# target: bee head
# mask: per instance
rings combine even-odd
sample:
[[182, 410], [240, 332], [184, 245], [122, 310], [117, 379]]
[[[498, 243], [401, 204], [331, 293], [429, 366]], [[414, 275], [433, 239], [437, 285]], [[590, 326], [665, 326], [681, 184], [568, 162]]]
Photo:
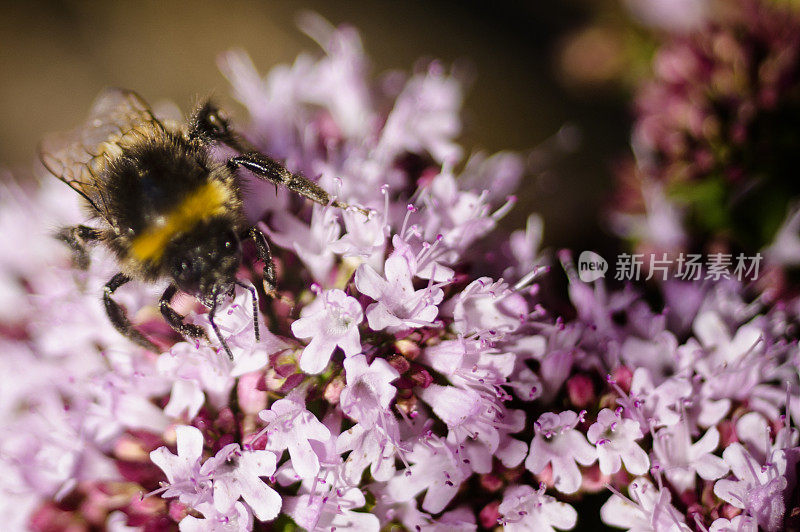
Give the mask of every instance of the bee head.
[[206, 305], [210, 305], [217, 296], [232, 294], [237, 273], [242, 257], [240, 241], [231, 224], [221, 219], [213, 220], [199, 223], [192, 231], [186, 233], [171, 243], [167, 251], [165, 264], [169, 270], [169, 275], [180, 290], [195, 295]]

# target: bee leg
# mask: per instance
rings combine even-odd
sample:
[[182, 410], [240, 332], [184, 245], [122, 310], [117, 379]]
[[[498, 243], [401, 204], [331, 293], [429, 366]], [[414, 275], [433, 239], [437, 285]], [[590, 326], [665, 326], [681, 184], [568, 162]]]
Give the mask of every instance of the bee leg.
[[[320, 186], [301, 175], [293, 173], [276, 161], [258, 152], [248, 152], [229, 159], [228, 166], [233, 169], [243, 167], [256, 175], [277, 185], [281, 185], [296, 193], [321, 205], [331, 205], [335, 207], [344, 209], [350, 206], [338, 201], [333, 201], [329, 194]], [[359, 208], [363, 212], [368, 215], [368, 211]]]
[[170, 284], [161, 297], [159, 303], [159, 309], [166, 322], [178, 333], [184, 337], [193, 338], [202, 338], [208, 341], [207, 335], [204, 329], [197, 325], [184, 322], [185, 316], [181, 315], [171, 307], [171, 300], [177, 292], [177, 288], [174, 284]]
[[258, 319], [258, 301], [256, 289], [252, 286], [238, 281], [238, 280], [234, 282], [239, 286], [247, 290], [251, 293], [252, 299], [252, 308], [253, 316], [254, 332], [255, 338], [257, 342], [260, 341], [260, 335]]
[[240, 152], [245, 151], [250, 151], [254, 149], [251, 145], [232, 130], [225, 113], [211, 101], [206, 101], [197, 108], [189, 122], [188, 134], [190, 139], [198, 139], [205, 142], [220, 142]]
[[74, 264], [81, 270], [87, 270], [90, 264], [90, 257], [87, 248], [88, 244], [100, 238], [100, 232], [93, 228], [82, 225], [71, 227], [67, 227], [63, 228], [56, 233], [56, 238], [69, 246], [72, 251]]
[[249, 231], [249, 235], [255, 243], [258, 259], [264, 262], [263, 279], [263, 283], [266, 294], [273, 298], [277, 295], [275, 291], [277, 282], [274, 264], [272, 259], [269, 244], [263, 232], [256, 227], [251, 227]]
[[106, 312], [113, 326], [124, 336], [138, 345], [151, 351], [158, 352], [158, 348], [140, 332], [133, 327], [122, 307], [112, 299], [112, 295], [118, 288], [131, 280], [129, 277], [122, 273], [118, 273], [104, 286], [103, 301]]
[[217, 337], [225, 351], [231, 361], [235, 360], [234, 359], [233, 355], [227, 343], [222, 336], [220, 331], [214, 319], [218, 306], [219, 299], [215, 291], [213, 302], [209, 311], [208, 318], [211, 325]]

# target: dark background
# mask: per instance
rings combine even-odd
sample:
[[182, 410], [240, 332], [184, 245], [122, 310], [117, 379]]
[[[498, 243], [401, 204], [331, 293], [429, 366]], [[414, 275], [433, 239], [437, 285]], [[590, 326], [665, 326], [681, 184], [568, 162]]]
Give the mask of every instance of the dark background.
[[[550, 246], [601, 249], [608, 240], [600, 226], [603, 203], [609, 199], [612, 162], [627, 150], [629, 115], [624, 92], [612, 86], [566, 84], [559, 63], [565, 40], [590, 23], [602, 0], [512, 1], [502, 3], [395, 1], [262, 1], [228, 0], [224, 2], [180, 1], [92, 2], [84, 1], [40, 2], [0, 2], [0, 164], [21, 178], [29, 174], [37, 142], [47, 132], [72, 128], [83, 120], [95, 95], [105, 86], [120, 86], [138, 90], [149, 102], [171, 99], [185, 111], [199, 95], [212, 94], [241, 112], [230, 100], [228, 85], [214, 64], [218, 53], [233, 47], [245, 48], [262, 74], [276, 64], [292, 62], [299, 51], [317, 51], [316, 44], [298, 30], [294, 19], [301, 10], [314, 10], [335, 24], [347, 23], [359, 28], [375, 74], [390, 69], [410, 70], [420, 57], [439, 58], [446, 63], [467, 61], [476, 75], [464, 107], [465, 131], [462, 140], [467, 150], [484, 149], [492, 152], [507, 149], [527, 152], [540, 145], [567, 123], [578, 127], [583, 141], [575, 152], [556, 157], [523, 184], [519, 204], [506, 221], [509, 227], [521, 227], [530, 211], [540, 212], [545, 218], [546, 241]], [[579, 54], [571, 60], [592, 62]]]

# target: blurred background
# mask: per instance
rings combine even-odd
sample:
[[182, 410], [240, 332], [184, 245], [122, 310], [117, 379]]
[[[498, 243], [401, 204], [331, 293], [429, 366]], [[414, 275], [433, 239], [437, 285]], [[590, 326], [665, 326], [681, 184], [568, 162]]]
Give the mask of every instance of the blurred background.
[[[445, 63], [467, 64], [474, 77], [464, 107], [465, 130], [462, 139], [467, 151], [506, 149], [527, 152], [539, 148], [531, 159], [532, 172], [520, 195], [520, 203], [504, 223], [512, 227], [522, 226], [529, 212], [538, 211], [545, 217], [546, 243], [560, 247], [601, 249], [608, 238], [597, 223], [611, 192], [611, 163], [627, 150], [630, 123], [626, 90], [606, 80], [619, 77], [624, 66], [617, 61], [619, 41], [586, 29], [598, 16], [616, 12], [610, 0], [585, 0], [481, 2], [356, 0], [351, 2], [243, 0], [221, 2], [144, 0], [136, 2], [34, 1], [0, 3], [0, 160], [0, 165], [21, 179], [30, 174], [38, 140], [48, 132], [69, 129], [81, 122], [98, 92], [105, 86], [121, 86], [139, 91], [148, 101], [173, 100], [185, 113], [199, 96], [213, 94], [237, 113], [226, 82], [215, 65], [217, 54], [233, 47], [245, 48], [262, 74], [278, 63], [290, 63], [302, 51], [318, 52], [316, 44], [298, 30], [295, 23], [299, 11], [314, 10], [336, 25], [346, 23], [359, 28], [375, 74], [391, 69], [410, 70], [419, 58], [439, 58]], [[570, 154], [558, 148], [552, 137], [565, 125], [582, 140]]]

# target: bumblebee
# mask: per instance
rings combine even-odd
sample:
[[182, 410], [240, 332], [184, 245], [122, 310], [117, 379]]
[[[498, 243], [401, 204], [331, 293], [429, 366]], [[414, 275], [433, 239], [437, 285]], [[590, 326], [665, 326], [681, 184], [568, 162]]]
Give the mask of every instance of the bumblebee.
[[[170, 305], [178, 290], [193, 295], [209, 309], [208, 318], [215, 335], [229, 357], [233, 355], [214, 320], [217, 309], [238, 285], [252, 292], [256, 340], [259, 336], [256, 289], [237, 280], [236, 275], [242, 260], [242, 240], [253, 239], [258, 258], [264, 263], [263, 283], [267, 294], [274, 294], [276, 278], [268, 241], [259, 229], [248, 224], [242, 209], [242, 191], [235, 175], [240, 168], [322, 205], [344, 208], [348, 206], [333, 199], [323, 188], [258, 151], [232, 130], [224, 113], [210, 101], [200, 103], [185, 126], [159, 121], [145, 101], [132, 91], [113, 88], [103, 91], [95, 102], [85, 125], [71, 132], [47, 137], [40, 146], [40, 158], [47, 170], [82, 196], [94, 224], [63, 228], [56, 235], [72, 249], [76, 265], [84, 269], [89, 266], [89, 245], [104, 244], [117, 258], [120, 270], [105, 286], [102, 298], [109, 320], [119, 332], [137, 344], [153, 351], [156, 345], [132, 325], [123, 308], [112, 298], [116, 289], [132, 280], [149, 282], [165, 279], [171, 280], [158, 305], [166, 322], [183, 337], [208, 339], [204, 328], [190, 323]], [[224, 162], [214, 158], [211, 152], [216, 145], [225, 145], [239, 154]]]

